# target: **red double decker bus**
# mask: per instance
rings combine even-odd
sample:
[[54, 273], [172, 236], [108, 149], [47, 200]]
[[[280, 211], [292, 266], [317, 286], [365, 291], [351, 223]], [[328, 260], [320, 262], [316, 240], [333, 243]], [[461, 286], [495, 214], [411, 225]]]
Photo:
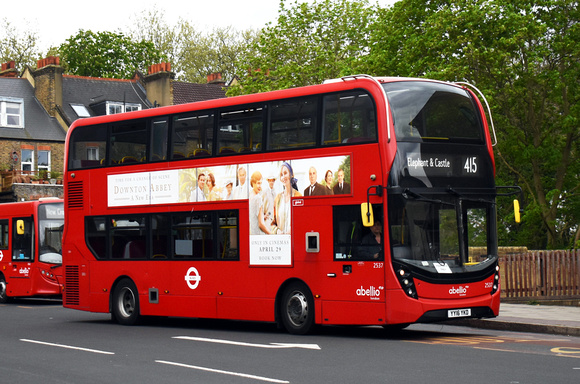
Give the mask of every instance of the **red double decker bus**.
[[64, 215], [63, 200], [46, 198], [36, 201], [32, 201], [0, 204], [0, 303], [6, 303], [13, 297], [43, 296], [48, 297], [61, 295], [62, 291], [62, 236], [64, 224]]
[[500, 294], [497, 250], [494, 163], [490, 133], [482, 106], [475, 94], [460, 85], [423, 79], [377, 78], [361, 75], [329, 81], [319, 85], [78, 120], [69, 129], [66, 142], [64, 264], [64, 307], [95, 312], [109, 313], [121, 324], [135, 324], [141, 316], [171, 316], [277, 322], [292, 333], [305, 334], [316, 324], [401, 325], [460, 317], [493, 317], [498, 315]]

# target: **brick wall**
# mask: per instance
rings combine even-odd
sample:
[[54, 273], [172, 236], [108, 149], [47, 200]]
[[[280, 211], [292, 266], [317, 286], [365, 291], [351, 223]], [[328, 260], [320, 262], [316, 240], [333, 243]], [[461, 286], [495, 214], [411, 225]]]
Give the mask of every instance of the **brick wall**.
[[[46, 150], [50, 147], [51, 155], [51, 170], [60, 172], [62, 175], [64, 162], [64, 143], [50, 142], [35, 142], [4, 139], [0, 141], [0, 166], [3, 168], [8, 165], [12, 165], [14, 164], [11, 158], [12, 151], [16, 151], [18, 154], [18, 161], [14, 166], [15, 170], [21, 170], [21, 149], [23, 145], [33, 147], [35, 154], [35, 163], [38, 160], [38, 149]], [[37, 170], [35, 164], [35, 171]]]

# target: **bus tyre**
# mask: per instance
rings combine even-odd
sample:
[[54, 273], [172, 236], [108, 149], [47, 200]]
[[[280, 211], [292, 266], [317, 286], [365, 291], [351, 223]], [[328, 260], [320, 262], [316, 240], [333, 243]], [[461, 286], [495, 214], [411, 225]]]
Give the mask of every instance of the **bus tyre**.
[[284, 291], [280, 307], [282, 322], [285, 328], [289, 333], [302, 335], [308, 333], [312, 330], [314, 323], [314, 301], [311, 292], [305, 284], [300, 282], [294, 282], [287, 287]]
[[123, 325], [132, 325], [137, 324], [140, 318], [139, 300], [137, 288], [131, 279], [122, 279], [116, 286], [113, 292], [112, 303], [112, 315], [114, 320]]
[[2, 275], [0, 275], [0, 303], [5, 303], [9, 302], [9, 298], [7, 295], [7, 284], [4, 276]]

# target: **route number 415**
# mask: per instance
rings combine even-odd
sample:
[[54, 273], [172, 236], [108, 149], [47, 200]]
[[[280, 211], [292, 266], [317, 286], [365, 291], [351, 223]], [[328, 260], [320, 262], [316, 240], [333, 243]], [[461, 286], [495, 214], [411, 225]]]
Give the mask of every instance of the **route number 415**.
[[477, 173], [477, 162], [476, 164], [477, 157], [471, 157], [467, 158], [465, 163], [464, 168], [465, 169], [467, 173]]

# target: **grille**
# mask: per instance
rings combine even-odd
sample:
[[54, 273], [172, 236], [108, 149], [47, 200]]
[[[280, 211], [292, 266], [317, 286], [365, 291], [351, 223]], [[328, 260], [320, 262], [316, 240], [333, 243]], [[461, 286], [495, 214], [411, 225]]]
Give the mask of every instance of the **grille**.
[[79, 266], [70, 265], [65, 267], [65, 279], [64, 302], [65, 305], [79, 305]]
[[68, 209], [81, 209], [84, 207], [83, 194], [83, 181], [77, 181], [75, 182], [69, 182], [67, 185], [67, 198], [68, 196], [67, 204]]

